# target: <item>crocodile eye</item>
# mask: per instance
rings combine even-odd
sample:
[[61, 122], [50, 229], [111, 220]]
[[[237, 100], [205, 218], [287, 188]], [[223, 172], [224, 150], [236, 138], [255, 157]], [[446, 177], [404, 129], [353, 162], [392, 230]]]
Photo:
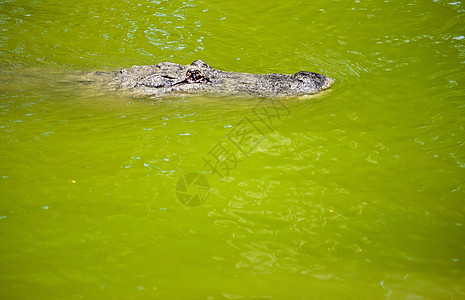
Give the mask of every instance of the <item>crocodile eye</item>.
[[188, 72], [187, 70], [186, 77], [187, 81], [191, 83], [196, 83], [200, 82], [205, 78], [203, 74], [198, 70], [189, 70]]

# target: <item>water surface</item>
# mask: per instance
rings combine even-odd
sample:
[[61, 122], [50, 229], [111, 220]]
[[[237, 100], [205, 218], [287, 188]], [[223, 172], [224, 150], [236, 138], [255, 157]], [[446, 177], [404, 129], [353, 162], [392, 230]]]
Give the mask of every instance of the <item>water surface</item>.
[[[246, 1], [106, 1], [0, 1], [0, 294], [4, 299], [79, 298], [239, 299], [262, 298], [287, 299], [456, 299], [465, 298], [465, 205], [465, 93], [464, 6], [462, 2], [432, 1]], [[186, 64], [201, 58], [215, 68], [239, 72], [292, 74], [301, 70], [318, 72], [337, 79], [331, 90], [318, 96], [274, 102], [261, 99], [238, 99], [203, 97], [132, 98], [62, 81], [64, 74], [80, 71], [108, 70], [167, 61]], [[190, 208], [179, 201], [175, 192], [178, 181], [188, 173], [201, 173], [211, 186], [204, 204]], [[245, 124], [256, 126], [245, 152], [236, 147], [232, 137]], [[224, 145], [222, 169], [213, 170], [206, 162], [220, 147]], [[279, 110], [269, 123], [258, 121], [256, 112]], [[190, 186], [186, 193], [196, 193], [197, 187]]]

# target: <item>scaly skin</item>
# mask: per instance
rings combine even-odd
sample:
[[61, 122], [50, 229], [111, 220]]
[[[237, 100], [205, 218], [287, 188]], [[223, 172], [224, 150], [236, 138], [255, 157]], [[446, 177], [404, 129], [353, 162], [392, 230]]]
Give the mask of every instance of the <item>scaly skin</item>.
[[130, 68], [108, 73], [104, 72], [88, 73], [80, 81], [93, 82], [98, 82], [112, 89], [126, 92], [136, 96], [161, 96], [177, 94], [186, 94], [232, 96], [277, 97], [283, 97], [307, 95], [314, 94], [329, 87], [334, 83], [333, 79], [316, 73], [301, 71], [293, 75], [275, 74], [252, 74], [221, 71], [213, 68], [201, 60], [196, 60], [190, 65], [181, 65], [169, 62], [163, 62], [156, 65], [142, 66], [134, 66]]

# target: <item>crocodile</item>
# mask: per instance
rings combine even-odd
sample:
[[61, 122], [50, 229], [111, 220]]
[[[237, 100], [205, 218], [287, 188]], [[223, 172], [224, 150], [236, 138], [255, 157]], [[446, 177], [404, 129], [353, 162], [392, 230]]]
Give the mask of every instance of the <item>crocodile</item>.
[[314, 94], [331, 86], [335, 82], [332, 78], [316, 73], [304, 71], [300, 71], [292, 75], [288, 75], [275, 73], [271, 74], [257, 74], [230, 72], [214, 69], [202, 60], [197, 60], [188, 65], [183, 65], [170, 62], [162, 62], [156, 65], [137, 66], [110, 72], [97, 72], [89, 73], [79, 81], [90, 82], [98, 82], [114, 90], [127, 92], [132, 95], [154, 97], [178, 94], [190, 94], [233, 96], [278, 97], [300, 96]]

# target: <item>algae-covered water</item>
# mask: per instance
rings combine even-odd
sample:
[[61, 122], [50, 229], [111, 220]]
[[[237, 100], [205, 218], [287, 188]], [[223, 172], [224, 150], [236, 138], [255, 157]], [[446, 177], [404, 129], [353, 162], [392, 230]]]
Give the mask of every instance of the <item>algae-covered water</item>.
[[[465, 4], [461, 1], [432, 0], [392, 1], [230, 1], [68, 1], [0, 1], [0, 299], [460, 299], [465, 299]], [[301, 70], [317, 72], [337, 80], [330, 90], [315, 97], [279, 100], [200, 97], [134, 98], [62, 80], [68, 74], [84, 71], [106, 71], [165, 61], [187, 64], [199, 58], [219, 69], [239, 72], [292, 74]]]

